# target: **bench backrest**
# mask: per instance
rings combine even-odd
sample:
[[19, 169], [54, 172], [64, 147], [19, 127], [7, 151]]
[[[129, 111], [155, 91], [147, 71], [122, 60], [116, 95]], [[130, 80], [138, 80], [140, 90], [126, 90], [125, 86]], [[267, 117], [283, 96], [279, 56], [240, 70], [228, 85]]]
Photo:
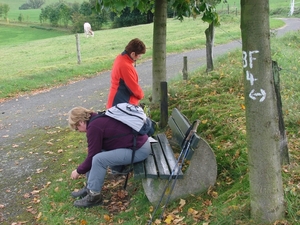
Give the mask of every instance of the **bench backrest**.
[[[186, 117], [182, 114], [180, 112], [177, 108], [174, 108], [170, 117], [169, 116], [168, 124], [172, 131], [172, 137], [175, 138], [178, 143], [182, 143], [184, 139], [186, 133], [190, 126], [190, 123]], [[196, 134], [191, 144], [191, 150], [188, 155], [187, 158], [190, 159], [194, 151], [194, 150], [197, 146], [200, 139], [200, 137]]]

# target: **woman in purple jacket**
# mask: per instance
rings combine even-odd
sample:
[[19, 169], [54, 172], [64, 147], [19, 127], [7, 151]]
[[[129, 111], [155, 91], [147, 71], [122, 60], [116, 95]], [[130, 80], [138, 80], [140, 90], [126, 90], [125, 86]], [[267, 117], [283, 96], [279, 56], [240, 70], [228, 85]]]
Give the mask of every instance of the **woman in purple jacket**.
[[[88, 153], [86, 158], [71, 174], [71, 179], [77, 179], [80, 174], [87, 174], [87, 186], [77, 192], [72, 192], [72, 197], [81, 197], [81, 199], [75, 201], [73, 206], [82, 207], [89, 207], [98, 205], [102, 203], [101, 191], [106, 173], [107, 167], [114, 168], [130, 164], [132, 159], [133, 144], [134, 134], [132, 128], [112, 118], [105, 116], [99, 117], [90, 122], [90, 119], [98, 115], [91, 110], [81, 107], [76, 107], [69, 111], [69, 116], [68, 121], [71, 128], [80, 132], [86, 132], [88, 148]], [[136, 150], [133, 162], [138, 162], [144, 160], [149, 156], [151, 149], [149, 140], [147, 135], [137, 135], [136, 140]]]

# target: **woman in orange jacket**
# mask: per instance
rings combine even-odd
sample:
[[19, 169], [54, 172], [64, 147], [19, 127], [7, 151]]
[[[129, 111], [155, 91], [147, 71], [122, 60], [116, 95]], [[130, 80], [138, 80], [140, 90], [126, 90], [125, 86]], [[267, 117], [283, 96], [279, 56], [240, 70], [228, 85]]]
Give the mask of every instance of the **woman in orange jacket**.
[[119, 55], [116, 58], [113, 65], [111, 75], [111, 83], [110, 90], [107, 103], [106, 108], [109, 108], [117, 104], [126, 102], [134, 105], [138, 105], [140, 100], [144, 98], [144, 93], [142, 89], [138, 83], [138, 75], [136, 70], [134, 66], [136, 60], [140, 58], [142, 54], [145, 54], [146, 50], [146, 46], [142, 41], [137, 38], [130, 41], [125, 48], [125, 50]]

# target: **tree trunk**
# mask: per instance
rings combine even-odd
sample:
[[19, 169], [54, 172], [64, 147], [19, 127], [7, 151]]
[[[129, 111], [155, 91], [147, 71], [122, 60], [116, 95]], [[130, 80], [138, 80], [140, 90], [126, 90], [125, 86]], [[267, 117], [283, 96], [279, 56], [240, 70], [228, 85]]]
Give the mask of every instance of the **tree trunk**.
[[250, 189], [251, 217], [257, 224], [266, 223], [271, 223], [283, 218], [285, 207], [284, 206], [283, 187], [280, 161], [279, 140], [280, 136], [279, 127], [275, 88], [272, 73], [272, 65], [270, 45], [269, 18], [269, 1], [253, 0], [241, 0], [241, 27], [242, 39], [243, 61], [243, 68], [245, 87], [246, 122], [248, 153]]
[[159, 103], [160, 99], [161, 92], [160, 88], [160, 84], [162, 81], [166, 81], [166, 39], [167, 7], [167, 0], [155, 0], [154, 22], [153, 33], [153, 42], [152, 73], [153, 80], [152, 87], [152, 103], [157, 104]]
[[206, 72], [213, 71], [214, 68], [213, 63], [213, 54], [214, 36], [214, 22], [210, 23], [208, 28], [205, 30], [206, 40], [206, 55], [207, 65]]

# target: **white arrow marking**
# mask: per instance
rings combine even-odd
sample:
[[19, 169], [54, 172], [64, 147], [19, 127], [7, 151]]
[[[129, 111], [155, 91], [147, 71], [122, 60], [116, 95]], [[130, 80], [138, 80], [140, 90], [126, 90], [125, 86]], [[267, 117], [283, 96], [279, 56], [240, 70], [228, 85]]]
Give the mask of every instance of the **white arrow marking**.
[[263, 102], [265, 100], [266, 96], [266, 92], [262, 89], [260, 89], [260, 93], [254, 93], [254, 91], [256, 90], [252, 89], [249, 95], [250, 98], [254, 100], [256, 100], [256, 97], [260, 97], [262, 98], [258, 101]]

